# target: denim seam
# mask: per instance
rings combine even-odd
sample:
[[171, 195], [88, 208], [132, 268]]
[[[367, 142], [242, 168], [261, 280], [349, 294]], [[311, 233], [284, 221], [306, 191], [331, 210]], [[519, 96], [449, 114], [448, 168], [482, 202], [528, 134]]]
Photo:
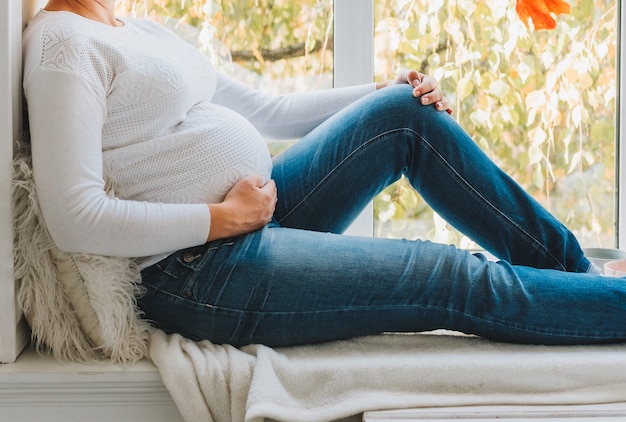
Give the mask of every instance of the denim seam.
[[[565, 337], [578, 337], [584, 339], [594, 338], [600, 340], [613, 338], [620, 333], [615, 332], [606, 336], [600, 336], [589, 334], [582, 334], [576, 331], [558, 332], [542, 329], [530, 326], [526, 327], [473, 315], [456, 309], [431, 305], [424, 305], [417, 304], [413, 305], [387, 305], [389, 309], [410, 308], [443, 311], [450, 313], [456, 313], [475, 321], [480, 321], [492, 325], [496, 325], [511, 330], [516, 330], [530, 334], [534, 334]], [[343, 312], [373, 310], [379, 311], [385, 306], [366, 306], [354, 307], [349, 309], [341, 308], [319, 310], [299, 311], [270, 311], [228, 308], [199, 302], [153, 287], [153, 289], [179, 300], [204, 308], [209, 308], [218, 311], [225, 311], [238, 314], [271, 315], [299, 315], [297, 316]]]
[[548, 330], [543, 327], [538, 327], [530, 325], [526, 326], [512, 322], [507, 322], [491, 318], [487, 318], [470, 314], [461, 310], [429, 304], [431, 305], [406, 305], [394, 306], [394, 308], [403, 307], [411, 307], [416, 306], [422, 309], [429, 309], [459, 314], [469, 319], [482, 322], [492, 326], [498, 326], [510, 330], [515, 330], [527, 333], [552, 336], [567, 337], [573, 337], [603, 339], [610, 339], [619, 334], [617, 331], [607, 336], [598, 337], [600, 336], [589, 334], [582, 334], [578, 331], [574, 330], [561, 331]]
[[365, 149], [369, 147], [378, 141], [383, 140], [398, 132], [407, 132], [414, 137], [420, 139], [425, 146], [435, 154], [444, 165], [449, 174], [453, 175], [455, 179], [461, 182], [461, 186], [469, 193], [487, 205], [487, 208], [492, 210], [492, 214], [501, 220], [506, 222], [534, 244], [536, 248], [543, 250], [546, 255], [551, 257], [561, 268], [562, 270], [566, 269], [562, 262], [552, 255], [545, 246], [520, 226], [510, 219], [491, 203], [474, 189], [434, 147], [429, 143], [427, 139], [413, 129], [405, 127], [406, 128], [398, 128], [381, 133], [376, 136], [371, 138], [360, 145], [340, 162], [314, 187], [310, 191], [299, 203], [292, 207], [290, 211], [282, 217], [279, 223], [285, 220], [321, 188], [337, 169], [352, 160]]
[[492, 214], [503, 221], [507, 222], [512, 227], [525, 237], [530, 240], [535, 247], [541, 249], [546, 255], [551, 257], [561, 268], [562, 271], [566, 270], [566, 267], [537, 239], [512, 220], [509, 218], [477, 191], [467, 180], [463, 178], [445, 158], [429, 143], [427, 139], [411, 129], [407, 129], [412, 132], [413, 132], [415, 136], [420, 138], [423, 142], [440, 160], [448, 170], [449, 174], [453, 175], [455, 179], [461, 183], [461, 187], [465, 187], [467, 192], [471, 194], [487, 205], [487, 208], [492, 210]]
[[289, 212], [284, 215], [279, 222], [280, 223], [286, 219], [302, 205], [322, 187], [341, 166], [354, 160], [362, 151], [378, 141], [388, 137], [395, 132], [402, 132], [409, 129], [404, 128], [400, 129], [395, 129], [381, 133], [364, 142], [355, 149], [341, 161], [335, 165], [319, 183], [311, 189], [307, 195], [301, 199], [301, 201], [294, 205]]
[[[209, 304], [202, 303], [195, 300], [191, 300], [187, 297], [164, 290], [148, 283], [147, 284], [146, 288], [153, 291], [161, 293], [179, 301], [188, 302], [192, 304], [199, 305], [203, 307], [210, 308], [223, 309], [227, 310], [230, 308], [220, 308], [216, 306]], [[237, 311], [240, 312], [245, 312], [243, 311]]]
[[582, 334], [578, 331], [572, 330], [565, 331], [561, 330], [559, 332], [552, 330], [547, 330], [544, 328], [532, 326], [523, 326], [482, 317], [475, 316], [464, 312], [452, 309], [445, 309], [449, 312], [460, 314], [470, 319], [480, 321], [490, 325], [495, 325], [511, 330], [523, 331], [523, 332], [527, 333], [551, 336], [566, 337], [572, 338], [571, 337], [603, 339], [609, 339], [614, 338], [615, 335], [619, 335], [620, 333], [615, 332], [606, 336], [600, 336], [589, 334]]

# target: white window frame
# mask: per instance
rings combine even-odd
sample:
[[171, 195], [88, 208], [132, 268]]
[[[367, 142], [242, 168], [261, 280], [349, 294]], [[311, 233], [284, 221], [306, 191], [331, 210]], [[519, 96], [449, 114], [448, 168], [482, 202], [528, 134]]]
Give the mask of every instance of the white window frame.
[[626, 187], [626, 143], [621, 135], [622, 133], [626, 134], [626, 31], [624, 30], [626, 21], [626, 8], [624, 4], [621, 0], [617, 0], [618, 19], [617, 26], [618, 42], [617, 69], [618, 81], [617, 110], [616, 135], [617, 142], [615, 149], [617, 155], [615, 175], [616, 181], [617, 199], [615, 220], [617, 225], [614, 230], [617, 232], [617, 247], [621, 249], [626, 249], [626, 192], [623, 191], [622, 187]]
[[[334, 78], [334, 87], [341, 87], [372, 82], [374, 78], [374, 0], [336, 0], [334, 4], [334, 56], [333, 60]], [[371, 202], [346, 232], [350, 235], [373, 236], [373, 205]]]
[[0, 173], [0, 211], [0, 362], [13, 362], [28, 342], [29, 333], [16, 301], [16, 283], [13, 277], [13, 239], [11, 202], [11, 159], [13, 155], [14, 142], [18, 139], [22, 130], [21, 51], [23, 16], [30, 16], [35, 6], [34, 0], [7, 0], [0, 3]]
[[[38, 8], [43, 6], [46, 0], [0, 0], [0, 195], [3, 199], [0, 203], [0, 362], [10, 362], [14, 360], [28, 341], [28, 332], [16, 304], [15, 292], [16, 286], [13, 277], [13, 243], [11, 209], [11, 161], [14, 143], [22, 130], [21, 111], [21, 33], [24, 21]], [[335, 25], [335, 57], [334, 62], [335, 86], [344, 86], [373, 81], [374, 9], [373, 0], [337, 0], [334, 5]], [[618, 32], [620, 37], [618, 57], [619, 62], [618, 99], [617, 109], [618, 123], [616, 132], [617, 140], [617, 187], [626, 185], [626, 170], [618, 163], [626, 163], [626, 148], [621, 148], [622, 133], [626, 133], [626, 103], [626, 74], [622, 60], [626, 55], [626, 31], [621, 31], [626, 18], [626, 11], [618, 0], [619, 19]], [[620, 231], [620, 227], [626, 228], [626, 193], [616, 188], [617, 196], [616, 227], [618, 247], [626, 248], [626, 229]], [[348, 234], [373, 235], [373, 209], [371, 204], [351, 228]]]

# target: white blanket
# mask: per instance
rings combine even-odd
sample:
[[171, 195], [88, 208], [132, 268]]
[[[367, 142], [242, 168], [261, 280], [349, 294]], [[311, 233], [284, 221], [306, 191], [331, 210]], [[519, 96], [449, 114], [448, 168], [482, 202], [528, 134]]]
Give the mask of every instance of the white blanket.
[[581, 404], [626, 402], [626, 345], [578, 346], [528, 346], [497, 343], [474, 337], [442, 334], [385, 335], [307, 346], [276, 349], [255, 345], [240, 349], [203, 342], [194, 342], [177, 335], [169, 335], [156, 330], [151, 341], [151, 357], [185, 420], [189, 422], [214, 421], [238, 421], [259, 422], [265, 418], [281, 421], [328, 421], [347, 417], [371, 410], [423, 407], [428, 406]]

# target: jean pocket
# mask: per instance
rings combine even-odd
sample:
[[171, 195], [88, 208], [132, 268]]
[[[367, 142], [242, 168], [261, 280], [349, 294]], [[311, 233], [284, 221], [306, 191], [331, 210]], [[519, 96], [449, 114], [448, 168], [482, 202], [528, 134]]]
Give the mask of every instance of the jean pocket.
[[[142, 271], [143, 281], [147, 288], [152, 288], [187, 298], [193, 298], [193, 285], [202, 272], [206, 275], [214, 273], [210, 269], [204, 267], [211, 267], [213, 262], [213, 258], [225, 246], [231, 246], [235, 243], [231, 240], [221, 240], [181, 250], [174, 253], [164, 259]], [[204, 280], [208, 283], [209, 280]]]
[[187, 290], [187, 286], [190, 279], [192, 279], [196, 269], [203, 255], [203, 251], [201, 247], [193, 247], [175, 252], [162, 260], [142, 270], [142, 284], [149, 290], [155, 290], [165, 292], [169, 294], [178, 295]]

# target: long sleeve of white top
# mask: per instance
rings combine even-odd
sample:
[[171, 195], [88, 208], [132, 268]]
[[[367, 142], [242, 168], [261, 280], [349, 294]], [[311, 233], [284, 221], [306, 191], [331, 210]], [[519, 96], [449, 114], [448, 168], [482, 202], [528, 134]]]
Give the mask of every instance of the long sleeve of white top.
[[217, 87], [212, 101], [238, 112], [251, 122], [260, 133], [267, 138], [277, 140], [301, 138], [338, 111], [371, 92], [375, 91], [376, 87], [374, 83], [338, 88], [274, 96], [259, 92], [242, 83], [223, 74], [217, 73]]
[[[89, 84], [66, 73], [48, 70], [28, 79], [24, 89], [28, 90], [30, 131], [33, 142], [33, 156], [38, 194], [46, 224], [57, 246], [65, 251], [136, 257], [161, 254], [204, 243], [208, 235], [211, 222], [207, 204], [167, 204], [124, 200], [108, 196], [104, 189], [102, 158], [101, 131], [106, 112], [102, 98]], [[264, 95], [232, 80], [222, 80], [228, 88], [215, 97], [216, 103], [230, 106], [252, 121], [264, 135], [284, 138], [302, 135], [345, 106], [374, 89], [374, 85], [276, 97]]]
[[209, 235], [210, 216], [207, 204], [165, 204], [123, 200], [106, 195], [103, 174], [101, 132], [106, 110], [100, 95], [90, 85], [66, 72], [48, 71], [38, 73], [36, 78], [27, 79], [26, 84], [34, 173], [40, 204], [45, 223], [56, 245], [64, 251], [128, 257], [150, 256], [204, 243]]

